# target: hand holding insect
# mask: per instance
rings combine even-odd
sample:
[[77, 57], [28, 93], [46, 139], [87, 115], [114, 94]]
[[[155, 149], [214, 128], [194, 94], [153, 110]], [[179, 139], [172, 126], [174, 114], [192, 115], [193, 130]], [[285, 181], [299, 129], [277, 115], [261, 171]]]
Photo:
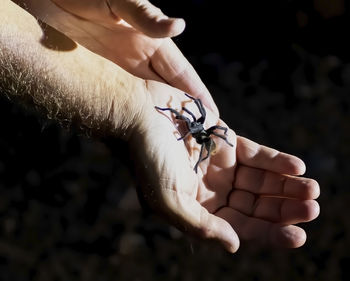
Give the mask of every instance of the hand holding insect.
[[[214, 135], [218, 137], [223, 139], [228, 145], [233, 146], [227, 139], [227, 128], [217, 125], [212, 126], [208, 129], [204, 129], [203, 125], [205, 121], [206, 115], [206, 111], [200, 99], [196, 99], [186, 93], [185, 94], [186, 96], [194, 101], [201, 115], [201, 116], [198, 120], [193, 113], [184, 107], [182, 107], [182, 110], [189, 114], [192, 117], [193, 121], [192, 121], [187, 117], [181, 114], [174, 109], [170, 108], [161, 108], [156, 106], [155, 108], [162, 111], [166, 111], [168, 110], [174, 114], [175, 114], [176, 118], [177, 119], [185, 121], [187, 126], [188, 132], [177, 140], [184, 140], [187, 136], [192, 135], [193, 138], [195, 138], [197, 143], [201, 145], [201, 148], [198, 161], [195, 165], [194, 170], [197, 174], [198, 165], [203, 161], [209, 158], [210, 154], [215, 151], [216, 145], [214, 141], [209, 135]], [[219, 129], [224, 131], [224, 136], [214, 131]], [[203, 158], [204, 147], [208, 154]]]
[[[142, 124], [132, 138], [133, 145], [137, 158], [137, 169], [142, 180], [140, 193], [147, 204], [173, 224], [182, 230], [205, 239], [219, 241], [229, 252], [234, 252], [239, 248], [240, 239], [259, 242], [265, 244], [282, 247], [299, 247], [304, 244], [306, 237], [304, 230], [294, 224], [313, 220], [318, 216], [319, 208], [315, 200], [319, 194], [319, 188], [317, 182], [308, 178], [296, 177], [304, 173], [305, 167], [302, 161], [296, 157], [261, 145], [236, 135], [227, 125], [214, 114], [201, 108], [200, 102], [169, 86], [155, 82], [148, 82], [148, 87], [152, 100], [151, 104], [145, 109], [141, 118]], [[210, 144], [211, 140], [216, 143], [216, 153], [210, 155], [212, 149], [204, 143]], [[184, 123], [186, 128], [184, 133], [179, 134], [179, 123]], [[200, 151], [204, 148], [208, 153], [203, 159]], [[181, 108], [185, 114], [180, 114]]]

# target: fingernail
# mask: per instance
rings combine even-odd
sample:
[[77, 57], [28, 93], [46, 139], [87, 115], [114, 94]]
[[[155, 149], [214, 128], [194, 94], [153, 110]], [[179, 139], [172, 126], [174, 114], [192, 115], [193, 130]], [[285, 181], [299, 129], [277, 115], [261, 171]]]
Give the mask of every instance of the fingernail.
[[176, 36], [180, 34], [184, 31], [186, 24], [183, 18], [169, 18], [165, 17], [167, 18], [163, 18], [158, 21], [160, 23], [165, 23], [169, 25], [170, 25], [171, 28], [170, 35], [168, 36], [172, 37]]

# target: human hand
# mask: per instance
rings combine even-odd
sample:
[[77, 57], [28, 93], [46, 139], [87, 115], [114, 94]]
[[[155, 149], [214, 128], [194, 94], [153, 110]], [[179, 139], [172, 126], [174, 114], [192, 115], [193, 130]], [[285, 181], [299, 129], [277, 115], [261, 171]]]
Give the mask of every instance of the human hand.
[[[294, 248], [302, 246], [307, 238], [303, 229], [294, 225], [315, 219], [319, 212], [318, 202], [314, 201], [319, 195], [319, 186], [315, 180], [296, 176], [303, 174], [305, 170], [304, 163], [296, 157], [258, 144], [242, 137], [237, 137], [232, 130], [228, 130], [228, 139], [235, 147], [230, 146], [222, 139], [212, 136], [216, 143], [216, 153], [199, 165], [198, 174], [192, 169], [197, 161], [200, 147], [191, 136], [184, 141], [177, 141], [180, 136], [176, 125], [180, 123], [169, 111], [157, 111], [153, 105], [181, 110], [184, 105], [198, 117], [198, 110], [192, 101], [184, 95], [179, 94], [177, 90], [156, 82], [148, 82], [148, 88], [152, 98], [152, 104], [145, 109], [140, 117], [141, 125], [131, 137], [131, 147], [137, 158], [136, 162], [141, 181], [141, 193], [145, 202], [158, 213], [182, 230], [196, 236], [219, 242], [230, 252], [234, 252], [238, 249], [240, 239], [259, 242], [274, 246]], [[224, 122], [208, 110], [205, 128], [215, 125], [227, 126]]]
[[115, 28], [117, 23], [119, 23], [123, 20], [136, 29], [151, 37], [159, 38], [176, 36], [183, 32], [185, 25], [184, 19], [178, 18], [170, 18], [164, 14], [160, 9], [156, 7], [146, 0], [72, 0], [51, 0], [63, 9], [77, 16], [93, 22], [99, 23], [109, 28]]
[[[77, 0], [73, 1], [59, 0], [53, 0], [57, 5], [50, 1], [42, 0], [22, 0], [32, 13], [47, 23], [88, 49], [112, 61], [134, 75], [144, 79], [160, 81], [189, 93], [193, 96], [201, 99], [205, 105], [218, 114], [217, 108], [209, 92], [192, 66], [170, 38], [151, 38], [154, 32], [163, 37], [177, 35], [183, 31], [182, 20], [168, 18], [147, 1], [135, 1], [129, 0], [109, 1], [95, 0], [85, 1]], [[123, 20], [117, 20], [121, 18], [126, 19], [128, 23]], [[114, 17], [118, 13], [118, 19]]]

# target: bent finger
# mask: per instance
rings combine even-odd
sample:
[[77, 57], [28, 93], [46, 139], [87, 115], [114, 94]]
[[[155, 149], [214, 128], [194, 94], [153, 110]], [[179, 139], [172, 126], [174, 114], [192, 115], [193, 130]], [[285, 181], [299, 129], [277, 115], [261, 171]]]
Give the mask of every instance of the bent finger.
[[162, 214], [171, 221], [177, 227], [181, 230], [188, 233], [205, 240], [215, 241], [219, 243], [228, 251], [232, 253], [236, 252], [239, 247], [239, 239], [236, 233], [229, 223], [223, 219], [213, 214], [212, 214], [197, 201], [193, 198], [185, 193], [176, 192], [169, 190], [163, 190], [163, 200], [166, 206]]
[[261, 145], [246, 138], [242, 137], [237, 137], [237, 158], [239, 162], [247, 166], [263, 169], [282, 174], [301, 175], [305, 173], [305, 165], [303, 161], [297, 157], [292, 155], [277, 151], [277, 150]]
[[241, 165], [237, 168], [235, 180], [233, 184], [234, 188], [250, 192], [254, 194], [261, 195], [284, 197], [307, 200], [308, 199], [314, 199], [318, 198], [320, 191], [319, 184], [315, 180], [307, 178], [287, 175], [280, 174], [264, 170]]
[[118, 17], [122, 18], [131, 25], [138, 30], [151, 37], [159, 38], [164, 37], [171, 37], [176, 36], [183, 32], [185, 25], [185, 21], [180, 18], [170, 18], [163, 13], [160, 9], [156, 7], [146, 0], [108, 0], [107, 2], [112, 12]]
[[319, 215], [319, 206], [317, 202], [313, 200], [299, 200], [284, 198], [255, 196], [251, 193], [239, 190], [234, 190], [229, 197], [229, 206], [246, 215], [277, 223], [283, 224], [285, 225], [311, 221]]
[[303, 245], [306, 240], [306, 234], [304, 230], [299, 227], [292, 225], [282, 225], [274, 223], [261, 219], [248, 216], [238, 211], [228, 207], [224, 207], [215, 214], [227, 221], [235, 230], [240, 238], [250, 241], [254, 241], [276, 247], [293, 248], [297, 248]]
[[166, 39], [152, 56], [151, 59], [151, 64], [154, 71], [164, 79], [169, 85], [182, 90], [197, 98], [201, 99], [204, 105], [214, 112], [218, 117], [219, 115], [218, 109], [212, 97], [207, 88], [195, 70], [171, 39]]
[[50, 0], [54, 3], [59, 7], [65, 11], [82, 18], [99, 22], [110, 23], [115, 22], [119, 20], [111, 11], [109, 7], [105, 1], [96, 0], [84, 1], [59, 0], [58, 0]]

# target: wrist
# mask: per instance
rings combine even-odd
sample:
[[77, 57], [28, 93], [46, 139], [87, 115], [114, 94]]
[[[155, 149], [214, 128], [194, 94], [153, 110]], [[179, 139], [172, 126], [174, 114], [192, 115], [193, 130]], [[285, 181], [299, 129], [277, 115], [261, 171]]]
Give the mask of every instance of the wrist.
[[106, 116], [108, 116], [106, 120], [109, 128], [108, 135], [121, 138], [128, 142], [133, 135], [142, 133], [145, 129], [145, 122], [147, 118], [147, 113], [151, 107], [151, 103], [150, 96], [147, 89], [147, 84], [145, 80], [130, 75], [130, 78], [125, 80], [127, 89], [125, 89], [127, 96], [121, 100], [120, 93], [120, 87], [115, 87], [115, 90], [111, 96], [111, 100], [108, 107], [109, 111]]
[[[74, 126], [87, 130], [89, 134], [100, 136], [116, 136], [127, 139], [133, 131], [140, 126], [147, 99], [147, 92], [146, 82], [128, 73], [115, 64], [93, 53], [72, 41], [48, 26], [40, 26], [34, 18], [11, 1], [1, 2], [0, 14], [3, 22], [0, 26], [0, 73], [5, 83], [1, 83], [0, 89], [5, 89], [8, 96], [38, 109], [45, 115], [66, 124], [73, 123]], [[64, 41], [69, 42], [62, 47], [58, 44]]]

